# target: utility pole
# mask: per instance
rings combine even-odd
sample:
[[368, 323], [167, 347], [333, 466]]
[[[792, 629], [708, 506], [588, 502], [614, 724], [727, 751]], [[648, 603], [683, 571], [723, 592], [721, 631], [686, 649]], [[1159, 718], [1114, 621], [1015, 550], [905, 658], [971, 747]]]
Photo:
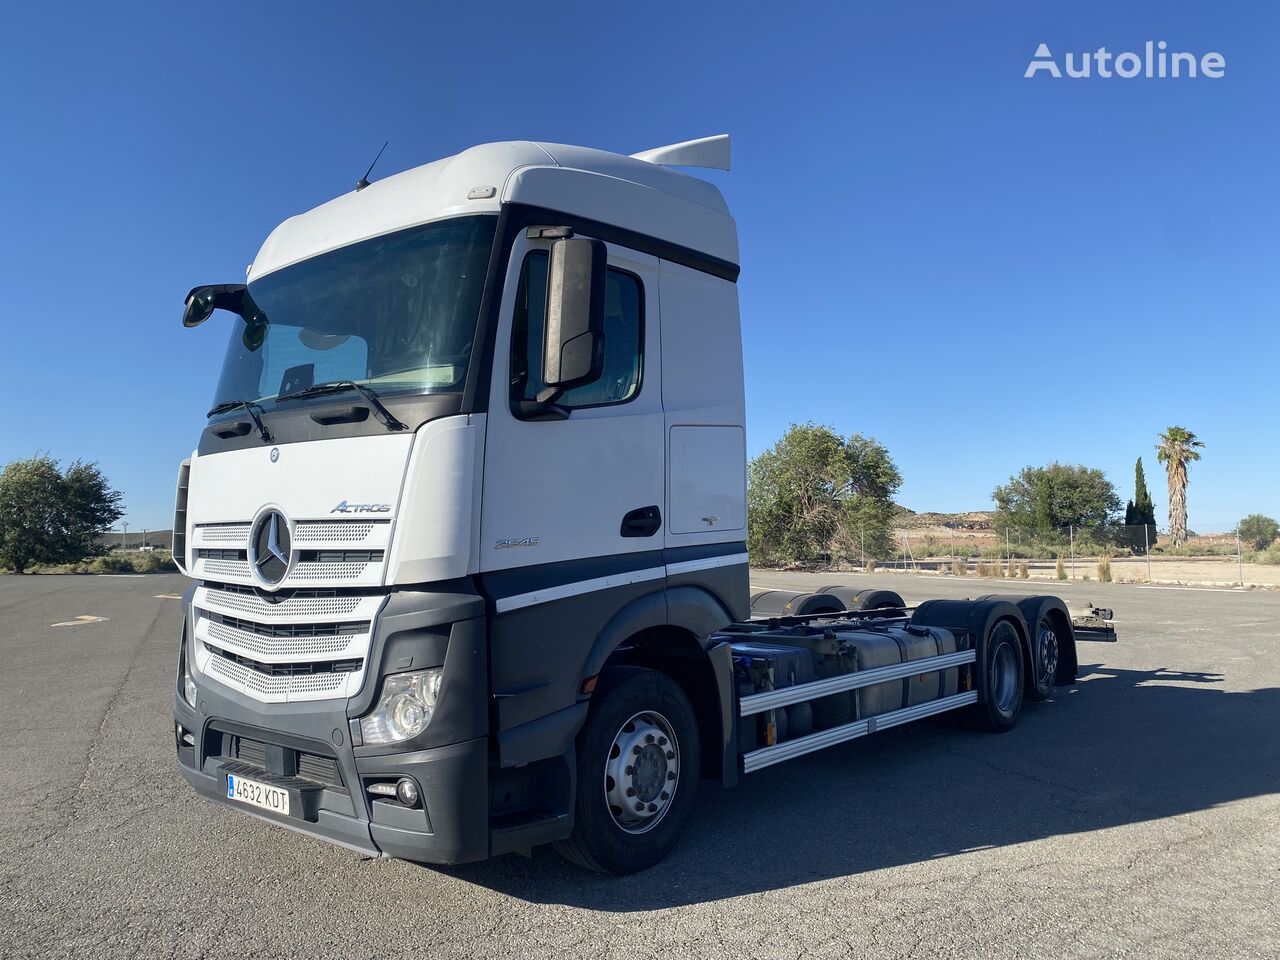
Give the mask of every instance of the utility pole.
[[1075, 577], [1075, 565], [1074, 542], [1074, 525], [1069, 525], [1070, 546], [1071, 568], [1071, 580], [1074, 581]]
[[1237, 552], [1239, 585], [1243, 588], [1244, 584], [1243, 573], [1241, 540], [1238, 527], [1237, 529]]
[[128, 522], [122, 522], [123, 533], [122, 534], [122, 550], [127, 550], [127, 538]]
[[1144, 535], [1144, 542], [1146, 557], [1146, 561], [1148, 577], [1148, 581], [1152, 580], [1149, 537], [1149, 524], [1143, 523]]

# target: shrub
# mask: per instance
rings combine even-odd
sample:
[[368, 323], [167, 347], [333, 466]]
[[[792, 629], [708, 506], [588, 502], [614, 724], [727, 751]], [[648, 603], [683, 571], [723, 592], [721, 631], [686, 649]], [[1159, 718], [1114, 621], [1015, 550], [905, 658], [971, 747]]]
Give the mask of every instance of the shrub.
[[1099, 559], [1097, 566], [1098, 578], [1100, 582], [1108, 583], [1112, 581], [1112, 575], [1110, 557], [1105, 554]]
[[1019, 564], [1018, 575], [1020, 579], [1029, 579], [1029, 566], [1025, 561]]
[[952, 561], [951, 568], [951, 574], [958, 576], [963, 576], [968, 574], [968, 565], [966, 561], [962, 559], [956, 559]]
[[1276, 544], [1264, 550], [1258, 551], [1254, 558], [1254, 562], [1271, 565], [1280, 565], [1280, 544]]
[[1055, 571], [1057, 580], [1064, 581], [1067, 579], [1067, 573], [1063, 559], [1059, 557], [1056, 562]]
[[865, 566], [865, 572], [870, 574], [876, 572], [877, 562], [875, 559], [867, 559]]
[[1275, 519], [1261, 514], [1251, 514], [1240, 521], [1237, 529], [1239, 537], [1247, 544], [1258, 550], [1264, 550], [1275, 541], [1280, 534], [1280, 526]]
[[92, 560], [89, 564], [89, 572], [93, 574], [106, 574], [132, 572], [133, 568], [128, 558], [120, 554], [107, 554]]

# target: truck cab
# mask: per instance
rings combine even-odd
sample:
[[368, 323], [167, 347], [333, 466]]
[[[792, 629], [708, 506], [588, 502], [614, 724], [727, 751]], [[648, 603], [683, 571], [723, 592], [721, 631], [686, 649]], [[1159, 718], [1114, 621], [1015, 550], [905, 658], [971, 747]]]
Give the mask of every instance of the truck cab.
[[291, 828], [369, 853], [450, 864], [554, 842], [584, 865], [620, 873], [656, 862], [677, 839], [701, 776], [731, 782], [738, 776], [731, 649], [715, 631], [748, 615], [744, 417], [736, 228], [718, 188], [669, 165], [728, 166], [728, 138], [711, 138], [630, 157], [581, 147], [527, 141], [489, 144], [380, 180], [285, 221], [268, 236], [242, 283], [199, 286], [188, 295], [184, 323], [195, 326], [220, 309], [231, 330], [207, 426], [179, 473], [173, 556], [188, 577], [174, 713], [180, 771], [202, 796]]

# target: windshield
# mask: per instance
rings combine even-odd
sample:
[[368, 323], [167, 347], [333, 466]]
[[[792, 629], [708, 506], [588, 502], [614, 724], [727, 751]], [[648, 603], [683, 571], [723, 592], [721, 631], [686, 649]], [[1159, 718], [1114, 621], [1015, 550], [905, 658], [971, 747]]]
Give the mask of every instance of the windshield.
[[241, 316], [234, 322], [213, 404], [231, 401], [267, 401], [329, 381], [350, 380], [375, 387], [378, 392], [458, 392], [465, 382], [496, 217], [478, 216], [441, 221], [354, 244], [269, 274], [249, 284]]

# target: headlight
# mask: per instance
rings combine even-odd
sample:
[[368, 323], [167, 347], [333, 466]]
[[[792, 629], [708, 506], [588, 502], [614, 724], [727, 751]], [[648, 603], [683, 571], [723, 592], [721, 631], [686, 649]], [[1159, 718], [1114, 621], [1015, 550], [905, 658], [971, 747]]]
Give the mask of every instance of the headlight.
[[197, 685], [191, 670], [189, 654], [189, 647], [184, 630], [182, 647], [180, 655], [179, 674], [179, 683], [185, 700], [193, 709], [196, 705]]
[[428, 670], [391, 675], [384, 680], [380, 699], [373, 711], [361, 720], [361, 734], [364, 745], [377, 745], [399, 742], [416, 736], [422, 732], [430, 722], [437, 700], [442, 674], [441, 667]]

